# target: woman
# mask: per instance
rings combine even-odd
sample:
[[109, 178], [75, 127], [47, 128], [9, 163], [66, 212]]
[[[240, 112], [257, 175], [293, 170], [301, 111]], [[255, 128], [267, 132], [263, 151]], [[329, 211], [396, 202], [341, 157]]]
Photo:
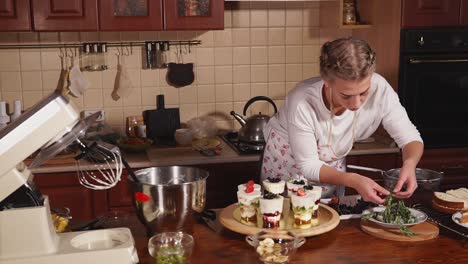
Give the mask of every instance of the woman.
[[[369, 138], [381, 123], [402, 150], [403, 163], [398, 182], [393, 191], [395, 198], [409, 198], [417, 187], [415, 169], [423, 152], [423, 142], [418, 131], [409, 119], [394, 90], [383, 77], [375, 73], [375, 53], [365, 41], [351, 38], [344, 38], [325, 43], [321, 49], [320, 62], [320, 77], [308, 79], [300, 83], [287, 96], [283, 107], [269, 122], [263, 131], [267, 141], [262, 168], [262, 178], [275, 177], [286, 179], [290, 177], [305, 177], [308, 181], [330, 184], [336, 196], [344, 196], [344, 185], [356, 189], [364, 200], [380, 204], [384, 202], [383, 197], [391, 193], [369, 178], [356, 173], [345, 173], [345, 157], [352, 148], [354, 141]], [[406, 190], [402, 191], [402, 186], [406, 186]]]

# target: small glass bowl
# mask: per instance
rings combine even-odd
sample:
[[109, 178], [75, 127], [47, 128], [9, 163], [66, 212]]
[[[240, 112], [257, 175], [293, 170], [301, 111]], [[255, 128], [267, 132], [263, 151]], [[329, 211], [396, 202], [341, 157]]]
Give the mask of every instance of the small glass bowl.
[[181, 232], [163, 232], [155, 235], [150, 238], [148, 244], [148, 250], [150, 255], [156, 259], [156, 263], [165, 263], [180, 264], [187, 263], [192, 253], [194, 244], [194, 240], [192, 236], [188, 234]]
[[291, 259], [298, 248], [304, 244], [306, 240], [303, 237], [299, 238], [293, 233], [289, 231], [262, 231], [254, 235], [250, 235], [246, 237], [246, 241], [252, 246], [254, 247], [259, 257], [259, 260], [267, 264], [289, 263]]

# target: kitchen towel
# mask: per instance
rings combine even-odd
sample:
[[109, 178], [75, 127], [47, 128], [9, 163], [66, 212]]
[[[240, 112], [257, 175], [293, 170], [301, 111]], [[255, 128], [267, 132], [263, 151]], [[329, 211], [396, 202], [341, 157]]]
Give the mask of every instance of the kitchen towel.
[[124, 58], [123, 56], [118, 56], [117, 74], [116, 75], [113, 93], [112, 91], [111, 96], [114, 101], [118, 101], [121, 98], [125, 98], [129, 96], [134, 88], [131, 82], [130, 77], [127, 71], [127, 69], [125, 65]]

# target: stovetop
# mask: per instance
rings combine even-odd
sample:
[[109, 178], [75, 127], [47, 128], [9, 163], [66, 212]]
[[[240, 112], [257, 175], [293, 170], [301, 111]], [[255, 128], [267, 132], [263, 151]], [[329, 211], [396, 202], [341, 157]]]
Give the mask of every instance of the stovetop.
[[243, 142], [239, 140], [239, 137], [237, 132], [228, 132], [228, 133], [222, 136], [222, 139], [233, 149], [240, 155], [256, 155], [261, 154], [263, 150], [264, 144], [259, 144], [249, 143]]

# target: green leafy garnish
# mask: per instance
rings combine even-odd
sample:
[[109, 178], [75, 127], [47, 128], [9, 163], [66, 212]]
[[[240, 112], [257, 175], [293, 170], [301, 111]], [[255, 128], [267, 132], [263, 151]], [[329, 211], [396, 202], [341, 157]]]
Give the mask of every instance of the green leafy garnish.
[[157, 253], [156, 260], [156, 264], [182, 264], [186, 263], [186, 259], [184, 255], [183, 247], [179, 246], [167, 246], [165, 247], [161, 247]]
[[404, 224], [410, 224], [416, 222], [416, 218], [412, 215], [410, 210], [406, 207], [403, 201], [401, 200], [394, 199], [392, 195], [388, 195], [386, 202], [386, 207], [384, 211], [380, 212], [376, 212], [368, 214], [362, 216], [361, 220], [368, 220], [371, 218], [388, 223], [394, 224], [399, 226], [400, 231], [405, 235], [410, 237], [415, 234]]

